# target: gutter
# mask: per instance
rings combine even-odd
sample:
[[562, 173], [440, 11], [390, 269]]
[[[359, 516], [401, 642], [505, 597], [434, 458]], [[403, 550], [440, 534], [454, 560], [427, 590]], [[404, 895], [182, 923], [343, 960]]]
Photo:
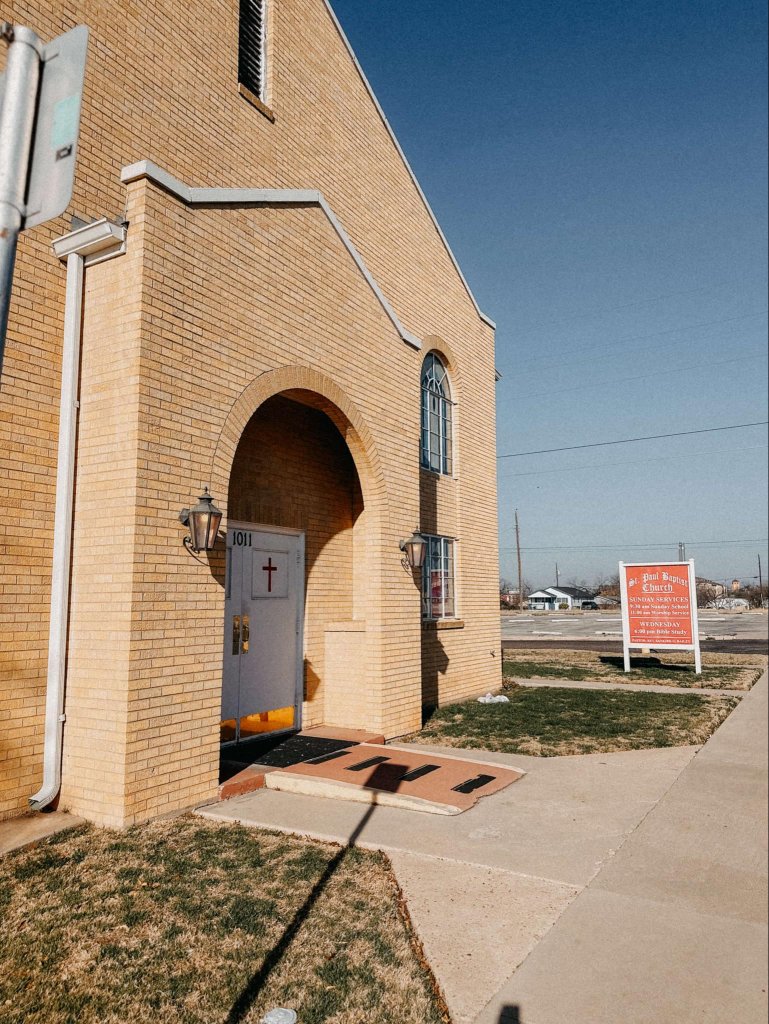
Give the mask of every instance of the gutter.
[[83, 289], [85, 268], [123, 254], [126, 248], [127, 225], [113, 223], [103, 218], [53, 241], [54, 254], [66, 264], [66, 294], [62, 362], [62, 372], [54, 531], [53, 562], [49, 633], [44, 750], [44, 770], [42, 787], [28, 800], [32, 809], [41, 810], [55, 799], [60, 790], [62, 751], [71, 569], [71, 552], [79, 382], [80, 352], [83, 315]]

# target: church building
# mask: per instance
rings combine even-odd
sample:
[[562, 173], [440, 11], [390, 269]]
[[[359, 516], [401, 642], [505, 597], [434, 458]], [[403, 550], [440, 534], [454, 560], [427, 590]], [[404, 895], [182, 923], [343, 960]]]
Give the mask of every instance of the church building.
[[498, 688], [501, 674], [497, 545], [494, 326], [478, 305], [328, 0], [9, 0], [2, 17], [33, 29], [45, 43], [81, 24], [90, 31], [73, 197], [65, 216], [25, 231], [19, 244], [0, 394], [0, 819], [55, 805], [103, 825], [121, 827], [217, 799], [221, 745], [318, 726], [369, 730], [395, 739], [420, 729], [426, 709]]

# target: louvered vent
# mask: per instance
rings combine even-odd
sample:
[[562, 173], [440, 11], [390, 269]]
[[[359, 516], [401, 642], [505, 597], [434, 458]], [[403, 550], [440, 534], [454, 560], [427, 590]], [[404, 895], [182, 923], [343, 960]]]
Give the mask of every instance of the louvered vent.
[[266, 0], [240, 0], [239, 70], [239, 81], [260, 99], [264, 99], [265, 69], [265, 8]]

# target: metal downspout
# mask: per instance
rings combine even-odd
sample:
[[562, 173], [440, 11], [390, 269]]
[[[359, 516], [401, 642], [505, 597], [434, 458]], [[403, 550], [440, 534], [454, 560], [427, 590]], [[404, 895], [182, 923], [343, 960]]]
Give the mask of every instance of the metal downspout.
[[50, 611], [43, 782], [41, 789], [28, 800], [33, 809], [40, 810], [52, 802], [60, 790], [64, 709], [64, 695], [69, 606], [71, 549], [75, 468], [75, 448], [77, 421], [84, 270], [85, 261], [82, 255], [71, 253], [67, 258], [66, 296], [62, 364], [62, 374], [54, 533], [52, 585]]

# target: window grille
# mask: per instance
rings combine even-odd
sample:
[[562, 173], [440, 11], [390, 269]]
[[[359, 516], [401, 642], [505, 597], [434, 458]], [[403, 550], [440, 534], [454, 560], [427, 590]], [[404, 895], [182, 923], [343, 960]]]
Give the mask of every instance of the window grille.
[[423, 568], [422, 589], [423, 617], [427, 620], [436, 620], [456, 618], [455, 565], [454, 540], [449, 538], [436, 536], [425, 536], [427, 543], [427, 551]]
[[423, 467], [437, 473], [451, 475], [453, 471], [452, 449], [453, 443], [453, 403], [451, 402], [447, 370], [437, 355], [430, 353], [423, 362], [422, 383], [421, 463]]
[[266, 69], [266, 0], [240, 0], [239, 57], [239, 81], [260, 100], [265, 101]]

